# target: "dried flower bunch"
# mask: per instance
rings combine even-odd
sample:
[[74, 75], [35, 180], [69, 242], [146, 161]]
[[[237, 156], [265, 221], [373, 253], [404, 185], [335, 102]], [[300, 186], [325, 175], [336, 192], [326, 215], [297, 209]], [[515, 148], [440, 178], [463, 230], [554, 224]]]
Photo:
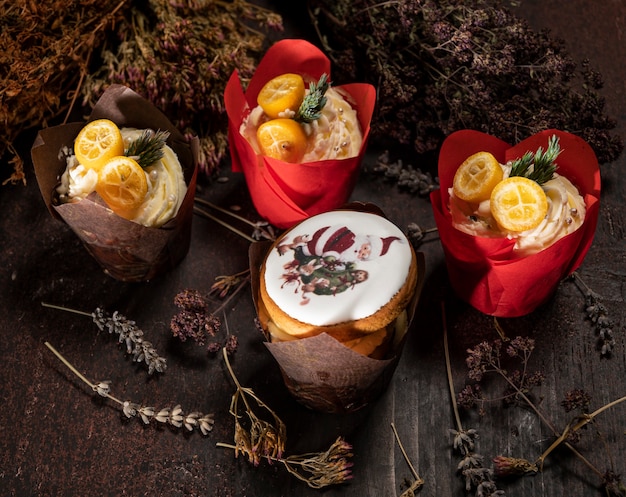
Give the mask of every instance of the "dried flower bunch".
[[170, 327], [172, 334], [183, 342], [190, 338], [203, 347], [209, 339], [207, 348], [208, 353], [216, 353], [223, 347], [227, 353], [232, 354], [237, 350], [238, 342], [237, 336], [230, 333], [226, 322], [226, 337], [221, 341], [214, 339], [222, 330], [222, 322], [217, 316], [228, 304], [232, 299], [249, 281], [249, 269], [235, 275], [223, 276], [218, 276], [209, 294], [218, 294], [218, 298], [225, 299], [216, 309], [210, 310], [210, 299], [197, 290], [189, 289], [182, 290], [175, 296], [174, 301], [179, 310], [172, 318], [170, 322]]
[[134, 321], [128, 319], [117, 311], [110, 315], [101, 308], [97, 307], [93, 313], [89, 313], [65, 307], [44, 303], [42, 303], [43, 306], [91, 317], [98, 328], [102, 331], [106, 331], [110, 334], [115, 334], [118, 338], [118, 343], [125, 345], [126, 353], [132, 356], [134, 362], [143, 362], [147, 367], [150, 375], [155, 372], [164, 373], [167, 368], [167, 363], [165, 358], [160, 356], [150, 341], [145, 340], [143, 331], [139, 328]]
[[[312, 488], [320, 489], [332, 485], [344, 483], [352, 478], [351, 469], [352, 446], [341, 437], [337, 438], [326, 451], [283, 457], [287, 439], [286, 426], [279, 416], [256, 395], [252, 389], [242, 387], [234, 373], [225, 349], [223, 355], [228, 371], [236, 386], [236, 390], [231, 399], [230, 412], [235, 420], [234, 445], [218, 443], [217, 446], [233, 449], [236, 457], [241, 453], [255, 466], [259, 465], [262, 459], [266, 459], [269, 463], [280, 462], [290, 474], [303, 481]], [[256, 414], [257, 408], [272, 420], [266, 420]]]
[[[388, 139], [412, 147], [419, 154], [436, 151], [446, 135], [461, 129], [475, 129], [497, 136], [508, 143], [516, 143], [542, 130], [550, 128], [572, 130], [591, 145], [601, 164], [615, 160], [624, 148], [620, 137], [610, 134], [617, 124], [605, 115], [605, 103], [597, 90], [602, 87], [601, 76], [585, 62], [579, 69], [560, 43], [544, 32], [535, 33], [526, 22], [507, 10], [501, 1], [475, 0], [460, 2], [456, 0], [401, 0], [390, 2], [371, 0], [312, 0], [310, 7], [311, 17], [326, 51], [334, 64], [333, 76], [336, 81], [355, 80], [375, 83], [378, 88], [378, 112], [372, 123], [372, 142], [386, 143]], [[577, 85], [578, 78], [585, 84]]]
[[[506, 386], [503, 394], [497, 397], [498, 401], [505, 400], [510, 404], [515, 403], [531, 409], [538, 417], [553, 433], [555, 438], [550, 446], [532, 462], [526, 459], [498, 455], [494, 460], [494, 475], [499, 476], [521, 476], [542, 471], [545, 459], [558, 447], [562, 445], [567, 448], [598, 476], [602, 490], [608, 495], [622, 496], [626, 494], [626, 487], [622, 484], [620, 476], [614, 471], [612, 458], [608, 457], [609, 469], [602, 471], [573, 446], [579, 441], [581, 429], [596, 419], [602, 413], [626, 400], [626, 396], [607, 403], [589, 414], [590, 395], [579, 389], [570, 390], [561, 404], [567, 412], [580, 411], [563, 430], [559, 431], [555, 425], [538, 407], [532, 399], [532, 389], [544, 380], [543, 372], [530, 372], [529, 361], [534, 349], [534, 340], [527, 337], [514, 337], [504, 346], [503, 340], [498, 339], [491, 342], [484, 341], [468, 351], [466, 362], [468, 369], [468, 377], [479, 384], [486, 375], [494, 374], [504, 381]], [[483, 394], [482, 390], [475, 385], [460, 392], [455, 400], [461, 406], [467, 408], [477, 405], [482, 405], [489, 400]], [[520, 363], [520, 368], [511, 372], [503, 363], [503, 348], [509, 357], [517, 359]], [[468, 443], [460, 429], [456, 434], [455, 445], [463, 445]]]
[[206, 415], [196, 411], [186, 414], [183, 411], [180, 405], [170, 408], [155, 409], [154, 407], [146, 406], [142, 406], [129, 400], [123, 401], [117, 398], [110, 393], [110, 381], [91, 382], [81, 373], [50, 344], [46, 341], [45, 345], [80, 379], [84, 382], [95, 392], [99, 395], [115, 402], [120, 405], [123, 413], [127, 418], [139, 417], [144, 424], [149, 424], [153, 421], [175, 428], [179, 428], [183, 427], [189, 431], [197, 429], [205, 436], [212, 430], [214, 423], [213, 414]]
[[92, 54], [103, 41], [109, 28], [119, 20], [121, 15], [130, 4], [130, 0], [121, 0], [117, 2], [102, 2], [98, 0], [56, 0], [44, 2], [34, 2], [26, 0], [0, 0], [0, 89], [0, 158], [4, 164], [5, 156], [13, 155], [8, 161], [13, 167], [13, 172], [2, 171], [2, 184], [25, 182], [22, 159], [18, 155], [13, 143], [20, 133], [34, 126], [45, 126], [49, 120], [62, 114], [70, 106], [81, 80], [87, 73]]
[[101, 68], [88, 76], [81, 89], [85, 104], [93, 104], [109, 84], [118, 83], [128, 86], [151, 102], [168, 116], [174, 125], [187, 137], [198, 136], [200, 143], [200, 171], [210, 175], [225, 156], [227, 149], [227, 119], [222, 99], [226, 84], [233, 70], [237, 69], [244, 80], [251, 77], [265, 38], [263, 33], [250, 27], [254, 24], [262, 28], [282, 29], [282, 19], [276, 13], [243, 0], [228, 2], [216, 0], [149, 0], [140, 6], [133, 6], [123, 20], [116, 25], [116, 39], [102, 47], [99, 54], [103, 62]]

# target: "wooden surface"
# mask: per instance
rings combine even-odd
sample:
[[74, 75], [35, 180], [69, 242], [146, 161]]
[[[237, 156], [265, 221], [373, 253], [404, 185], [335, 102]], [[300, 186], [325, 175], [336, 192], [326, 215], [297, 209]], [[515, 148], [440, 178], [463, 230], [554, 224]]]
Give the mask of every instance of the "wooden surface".
[[[354, 445], [353, 481], [319, 493], [290, 476], [280, 465], [252, 465], [215, 443], [233, 441], [233, 420], [228, 411], [234, 387], [221, 358], [212, 358], [191, 343], [181, 345], [170, 336], [169, 321], [176, 311], [172, 298], [184, 287], [207, 291], [216, 277], [246, 269], [248, 242], [203, 217], [194, 218], [191, 250], [181, 265], [165, 277], [146, 284], [124, 284], [105, 276], [66, 226], [50, 217], [41, 199], [31, 166], [27, 166], [28, 186], [6, 186], [0, 189], [1, 290], [0, 315], [0, 391], [2, 402], [0, 449], [0, 488], [5, 496], [107, 495], [228, 496], [398, 496], [411, 475], [389, 427], [394, 422], [411, 462], [425, 482], [420, 496], [459, 496], [464, 494], [449, 431], [455, 427], [445, 367], [441, 306], [445, 302], [455, 390], [466, 384], [465, 350], [481, 341], [495, 339], [494, 321], [455, 299], [448, 286], [441, 247], [433, 235], [420, 248], [426, 258], [426, 287], [399, 365], [387, 391], [376, 403], [351, 415], [333, 415], [310, 412], [291, 399], [254, 323], [254, 310], [249, 290], [244, 291], [227, 309], [229, 332], [237, 334], [241, 343], [231, 364], [243, 385], [252, 388], [287, 423], [289, 454], [325, 450], [339, 434]], [[582, 296], [571, 280], [563, 283], [551, 302], [528, 317], [500, 321], [507, 336], [525, 335], [537, 339], [530, 367], [545, 372], [545, 383], [533, 392], [539, 408], [561, 431], [570, 419], [559, 404], [569, 389], [581, 388], [592, 394], [592, 410], [626, 394], [626, 357], [623, 331], [626, 320], [626, 224], [624, 215], [626, 156], [602, 168], [603, 183], [602, 204], [596, 238], [579, 273], [601, 296], [615, 323], [616, 346], [612, 358], [600, 358], [592, 325], [585, 319]], [[626, 132], [626, 69], [626, 5], [617, 0], [603, 2], [523, 0], [517, 13], [527, 17], [535, 28], [551, 27], [555, 36], [562, 37], [577, 61], [587, 57], [604, 76], [608, 113], [618, 119], [621, 136]], [[486, 467], [496, 454], [534, 460], [554, 439], [552, 431], [531, 410], [494, 403], [480, 420], [474, 413], [461, 418], [465, 428], [479, 431], [478, 452], [484, 456]], [[126, 420], [113, 402], [98, 398], [43, 346], [48, 340], [91, 380], [110, 380], [113, 396], [161, 408], [181, 403], [183, 409], [215, 413], [215, 429], [208, 435], [143, 425], [138, 419]], [[536, 476], [498, 482], [509, 496], [601, 496], [598, 477], [567, 450], [560, 449], [547, 459], [544, 470]], [[167, 373], [148, 378], [142, 365], [133, 364], [108, 334], [98, 331], [89, 318], [42, 307], [42, 301], [89, 312], [100, 306], [133, 319], [168, 360]], [[598, 468], [626, 474], [626, 407], [622, 404], [598, 416], [596, 424], [585, 430], [577, 447]], [[429, 201], [403, 193], [364, 174], [352, 198], [376, 203], [403, 229], [412, 221], [425, 228], [434, 226]], [[230, 181], [213, 184], [197, 194], [224, 207], [240, 206], [244, 214], [255, 220], [243, 179], [224, 171]]]

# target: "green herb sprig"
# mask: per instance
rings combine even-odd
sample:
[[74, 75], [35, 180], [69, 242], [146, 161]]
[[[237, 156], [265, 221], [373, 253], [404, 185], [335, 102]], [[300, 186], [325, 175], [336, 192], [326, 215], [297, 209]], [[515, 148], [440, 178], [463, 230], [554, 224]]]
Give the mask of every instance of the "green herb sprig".
[[321, 118], [321, 113], [327, 101], [325, 94], [330, 86], [330, 82], [328, 81], [328, 77], [324, 72], [317, 83], [311, 81], [309, 88], [309, 92], [304, 98], [293, 120], [303, 123], [309, 123]]
[[528, 151], [520, 158], [513, 161], [510, 176], [522, 176], [532, 180], [541, 185], [550, 180], [551, 180], [557, 168], [555, 161], [561, 151], [557, 135], [552, 135], [549, 140], [547, 149], [544, 151], [540, 146], [535, 153]]
[[163, 148], [170, 135], [169, 132], [160, 130], [154, 131], [148, 129], [143, 131], [140, 137], [132, 141], [125, 152], [126, 156], [133, 158], [137, 161], [142, 168], [149, 166], [163, 157]]

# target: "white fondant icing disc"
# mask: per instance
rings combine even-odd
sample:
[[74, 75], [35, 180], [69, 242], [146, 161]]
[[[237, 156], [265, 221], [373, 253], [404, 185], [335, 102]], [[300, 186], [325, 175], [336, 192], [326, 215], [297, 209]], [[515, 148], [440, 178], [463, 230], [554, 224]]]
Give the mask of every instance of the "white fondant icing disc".
[[388, 303], [404, 284], [410, 267], [412, 255], [408, 240], [399, 228], [383, 217], [373, 214], [351, 211], [334, 211], [309, 218], [285, 234], [268, 256], [265, 265], [265, 284], [269, 296], [282, 310], [297, 320], [317, 326], [325, 326], [368, 317]]

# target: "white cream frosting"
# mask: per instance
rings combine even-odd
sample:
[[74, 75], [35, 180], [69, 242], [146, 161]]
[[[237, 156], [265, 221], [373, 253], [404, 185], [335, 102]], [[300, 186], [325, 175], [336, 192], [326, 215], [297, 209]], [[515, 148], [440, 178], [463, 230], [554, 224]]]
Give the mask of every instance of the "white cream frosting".
[[[180, 163], [176, 154], [169, 146], [165, 145], [163, 149], [164, 156], [152, 165], [144, 168], [148, 185], [148, 191], [142, 204], [131, 221], [150, 227], [159, 227], [176, 216], [185, 196], [187, 188]], [[73, 202], [82, 200], [95, 190], [97, 179], [97, 173], [93, 170], [87, 169], [77, 161], [75, 156], [71, 154], [66, 154], [66, 169], [61, 177], [61, 183], [57, 190], [61, 202]], [[132, 128], [121, 128], [121, 132], [127, 149], [130, 142], [140, 137], [144, 130]]]
[[[383, 217], [373, 214], [350, 211], [334, 211], [310, 217], [284, 234], [265, 261], [265, 284], [269, 297], [286, 313], [297, 320], [316, 326], [325, 326], [364, 318], [373, 314], [389, 302], [405, 283], [412, 260], [412, 254], [408, 240], [399, 228]], [[357, 280], [351, 280], [348, 271], [354, 275], [358, 272]]]
[[[514, 249], [517, 255], [522, 256], [534, 254], [548, 247], [566, 235], [575, 231], [582, 225], [585, 217], [586, 207], [583, 198], [573, 184], [566, 178], [556, 173], [551, 180], [541, 185], [546, 195], [548, 203], [548, 209], [545, 217], [538, 226], [532, 229], [520, 232], [511, 232], [501, 229], [491, 214], [489, 200], [483, 201], [477, 206], [456, 198], [451, 187], [449, 190], [450, 198], [450, 209], [454, 226], [458, 229], [471, 235], [485, 237], [507, 237], [515, 240]], [[510, 165], [502, 165], [504, 178], [508, 178], [510, 171]]]
[[[362, 144], [362, 133], [355, 109], [348, 103], [348, 97], [338, 88], [330, 87], [325, 94], [327, 102], [322, 111], [320, 119], [310, 123], [304, 123], [302, 127], [307, 137], [307, 150], [301, 162], [305, 163], [323, 160], [357, 157]], [[261, 153], [256, 136], [256, 132], [259, 126], [268, 119], [260, 106], [256, 106], [243, 121], [240, 127], [240, 132], [251, 145], [257, 154]], [[288, 109], [278, 117], [292, 118], [297, 110]]]

